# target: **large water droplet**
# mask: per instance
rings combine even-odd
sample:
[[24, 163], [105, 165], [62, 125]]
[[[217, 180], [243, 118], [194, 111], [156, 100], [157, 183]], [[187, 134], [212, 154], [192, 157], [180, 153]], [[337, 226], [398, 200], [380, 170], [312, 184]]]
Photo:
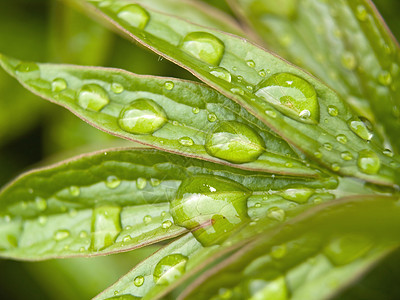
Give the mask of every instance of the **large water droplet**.
[[181, 254], [171, 254], [161, 259], [157, 264], [154, 270], [153, 275], [154, 280], [157, 284], [161, 285], [165, 285], [170, 284], [179, 278], [185, 273], [187, 262], [189, 258]]
[[112, 176], [108, 176], [106, 182], [106, 186], [111, 189], [115, 189], [116, 188], [121, 184], [121, 180], [115, 176], [111, 175]]
[[193, 235], [205, 246], [207, 246], [220, 243], [228, 237], [232, 232], [249, 219], [247, 212], [247, 198], [251, 195], [250, 191], [240, 184], [234, 181], [225, 178], [205, 175], [198, 175], [184, 180], [178, 190], [175, 199], [171, 201], [170, 211], [176, 225], [182, 226], [192, 231]]
[[278, 73], [261, 82], [257, 88], [256, 95], [259, 97], [272, 104], [279, 110], [296, 120], [308, 123], [319, 123], [319, 106], [316, 92], [312, 85], [303, 79], [295, 75], [288, 73]]
[[150, 15], [149, 14], [144, 8], [137, 4], [131, 4], [122, 8], [118, 13], [118, 17], [123, 20], [129, 25], [140, 29], [144, 29], [148, 23], [150, 19]]
[[369, 150], [363, 150], [359, 152], [357, 163], [359, 168], [361, 172], [368, 174], [375, 174], [379, 171], [381, 164], [380, 160], [376, 153], [373, 152]]
[[292, 189], [287, 189], [281, 192], [281, 196], [286, 199], [298, 203], [303, 204], [301, 203], [306, 203], [309, 198], [310, 198], [312, 194], [313, 196], [314, 190], [306, 188], [296, 188]]
[[363, 122], [359, 120], [350, 120], [348, 123], [350, 129], [356, 134], [360, 137], [365, 140], [370, 140], [373, 136], [373, 134], [371, 133]]
[[168, 220], [164, 221], [162, 224], [162, 228], [166, 229], [170, 228], [173, 224], [172, 221]]
[[66, 89], [67, 87], [67, 82], [62, 78], [57, 78], [53, 80], [51, 85], [52, 91], [57, 93], [62, 91]]
[[106, 206], [102, 206], [96, 207], [93, 211], [91, 229], [93, 238], [91, 244], [91, 248], [95, 251], [99, 251], [105, 248], [110, 246], [114, 243], [115, 239], [121, 230], [120, 218], [121, 208], [120, 206], [114, 206], [108, 205]]
[[214, 65], [218, 65], [222, 59], [225, 50], [225, 46], [223, 42], [218, 38], [210, 33], [202, 32], [193, 32], [186, 35], [179, 47], [185, 52], [204, 62]]
[[167, 121], [167, 116], [163, 108], [156, 103], [152, 100], [142, 98], [144, 99], [138, 99], [132, 102], [131, 104], [121, 111], [118, 121], [120, 127], [125, 131], [135, 134], [151, 134], [165, 125]]
[[230, 72], [225, 69], [221, 67], [215, 67], [217, 68], [213, 68], [210, 72], [210, 74], [227, 82], [231, 82], [231, 78], [232, 79]]
[[138, 287], [142, 286], [144, 282], [144, 277], [142, 275], [138, 275], [140, 276], [135, 277], [134, 281], [134, 285]]
[[265, 150], [265, 144], [262, 138], [250, 127], [242, 123], [234, 121], [225, 121], [217, 124], [207, 135], [205, 145], [206, 151], [212, 156], [235, 163], [244, 163], [256, 160]]
[[97, 112], [104, 108], [110, 101], [107, 92], [100, 86], [96, 84], [88, 84], [83, 86], [80, 90], [78, 94], [78, 103], [82, 108]]
[[336, 265], [345, 265], [366, 254], [373, 244], [370, 239], [364, 236], [357, 234], [349, 234], [342, 237], [337, 238], [332, 241], [325, 247], [324, 252], [325, 254], [332, 263]]

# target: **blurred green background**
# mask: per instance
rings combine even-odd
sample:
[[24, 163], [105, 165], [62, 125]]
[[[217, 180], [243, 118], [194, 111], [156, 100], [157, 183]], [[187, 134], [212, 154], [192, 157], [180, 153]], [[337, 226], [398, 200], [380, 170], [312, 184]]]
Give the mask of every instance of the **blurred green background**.
[[[130, 43], [56, 0], [14, 0], [12, 1], [0, 1], [0, 52], [17, 58], [42, 62], [64, 63], [106, 66], [122, 68], [136, 73], [178, 77], [195, 80], [191, 74], [154, 54]], [[26, 91], [13, 79], [0, 69], [0, 187], [22, 172], [38, 165], [46, 164], [84, 152], [118, 146], [126, 146], [133, 144], [110, 136], [91, 127], [64, 109], [44, 101]], [[89, 299], [111, 284], [140, 261], [158, 249], [157, 245], [127, 253], [99, 258], [55, 260], [31, 263], [0, 260], [0, 299]], [[397, 284], [400, 279], [400, 252], [396, 252], [385, 260], [386, 261], [367, 275], [364, 279], [341, 295], [336, 299], [400, 299], [400, 289]], [[375, 0], [376, 5], [396, 37], [400, 38], [400, 0]], [[210, 4], [230, 12], [224, 0], [203, 0]]]

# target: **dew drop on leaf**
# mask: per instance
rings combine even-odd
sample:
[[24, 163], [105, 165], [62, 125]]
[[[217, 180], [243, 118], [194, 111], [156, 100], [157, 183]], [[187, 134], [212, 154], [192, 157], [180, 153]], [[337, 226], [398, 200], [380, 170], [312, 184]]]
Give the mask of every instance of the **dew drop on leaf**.
[[288, 73], [279, 73], [274, 75], [273, 75], [260, 83], [257, 87], [256, 95], [274, 106], [283, 113], [294, 119], [302, 122], [315, 124], [319, 122], [319, 105], [316, 92], [313, 86], [303, 79], [295, 75]]
[[37, 208], [39, 211], [43, 211], [46, 210], [47, 206], [47, 201], [44, 199], [40, 197], [36, 197], [35, 200], [35, 204]]
[[148, 224], [151, 223], [152, 219], [153, 218], [149, 215], [146, 215], [143, 219], [144, 224]]
[[60, 92], [66, 89], [67, 87], [67, 82], [62, 78], [57, 78], [52, 81], [51, 86], [52, 91], [56, 93]]
[[180, 46], [183, 51], [204, 62], [213, 65], [218, 65], [222, 59], [225, 50], [225, 46], [223, 42], [218, 38], [210, 33], [204, 32], [192, 32], [185, 36]]
[[65, 239], [69, 237], [70, 236], [70, 232], [67, 230], [62, 230], [64, 229], [56, 231], [54, 235], [54, 239], [57, 241], [60, 241]]
[[161, 181], [157, 178], [151, 178], [150, 181], [151, 186], [155, 187], [160, 185], [161, 183]]
[[360, 5], [358, 5], [356, 9], [356, 16], [358, 19], [358, 20], [362, 21], [366, 21], [368, 16], [368, 13], [365, 7], [366, 6]]
[[20, 73], [34, 73], [38, 75], [39, 75], [40, 70], [39, 66], [35, 63], [31, 62], [22, 62], [16, 67], [16, 71]]
[[341, 158], [344, 160], [348, 161], [353, 159], [353, 155], [348, 151], [345, 151], [341, 153]]
[[334, 148], [333, 147], [330, 143], [327, 143], [323, 144], [323, 146], [326, 150], [330, 151]]
[[110, 101], [107, 92], [100, 86], [96, 84], [87, 84], [80, 89], [78, 93], [78, 102], [79, 106], [85, 109], [97, 112], [103, 109]]
[[163, 108], [152, 100], [143, 98], [134, 101], [128, 106], [122, 110], [118, 119], [118, 124], [124, 131], [135, 134], [149, 134], [153, 133], [165, 125], [167, 121], [167, 116]]
[[250, 127], [242, 123], [235, 121], [225, 121], [217, 124], [207, 135], [205, 145], [206, 150], [211, 156], [235, 163], [244, 163], [254, 161], [265, 151], [265, 144], [262, 138]]
[[130, 4], [120, 9], [118, 13], [118, 17], [129, 25], [135, 27], [139, 29], [144, 29], [148, 23], [150, 19], [150, 15], [149, 14], [144, 8], [137, 4]]
[[111, 89], [115, 94], [119, 94], [123, 92], [124, 91], [124, 87], [121, 84], [117, 83], [112, 83], [111, 88]]
[[221, 67], [215, 67], [217, 68], [213, 68], [210, 72], [210, 74], [227, 82], [231, 82], [232, 78], [230, 72], [225, 69]]
[[381, 164], [380, 160], [376, 153], [373, 152], [369, 150], [363, 150], [359, 152], [357, 163], [359, 168], [361, 172], [368, 174], [375, 174], [379, 171]]
[[331, 105], [329, 106], [328, 107], [328, 111], [329, 115], [333, 116], [334, 117], [338, 115], [338, 111], [337, 107], [336, 107], [332, 105]]
[[195, 143], [194, 142], [190, 137], [183, 137], [179, 138], [179, 143], [184, 146], [191, 146]]
[[208, 121], [211, 122], [215, 122], [217, 120], [217, 116], [213, 113], [209, 113], [207, 119], [208, 117]]
[[346, 136], [342, 134], [340, 134], [336, 136], [336, 140], [342, 144], [346, 144], [347, 142], [348, 141]]
[[138, 179], [137, 177], [136, 184], [137, 189], [142, 190], [146, 187], [147, 183], [147, 180], [144, 178], [139, 177]]
[[120, 232], [121, 228], [120, 219], [121, 207], [119, 206], [105, 205], [107, 206], [102, 206], [96, 207], [93, 211], [91, 225], [92, 235], [91, 248], [95, 251], [99, 251], [104, 249], [110, 246], [114, 243], [115, 239]]
[[116, 188], [121, 184], [121, 180], [115, 176], [111, 175], [112, 176], [108, 176], [106, 182], [106, 186], [111, 189], [115, 189]]
[[194, 114], [198, 114], [200, 111], [201, 110], [197, 107], [193, 107], [192, 110], [192, 111]]
[[173, 224], [172, 221], [168, 220], [164, 221], [162, 224], [162, 228], [166, 229], [170, 228]]
[[140, 275], [134, 278], [134, 285], [138, 287], [142, 286], [144, 282], [144, 277], [141, 275]]
[[373, 135], [362, 121], [358, 120], [350, 120], [348, 123], [350, 129], [356, 134], [360, 137], [365, 140], [370, 140], [373, 136]]
[[234, 87], [236, 88], [231, 88], [230, 91], [234, 94], [238, 95], [242, 95], [243, 96], [245, 94], [243, 89], [239, 87]]
[[310, 197], [314, 194], [314, 190], [306, 188], [290, 188], [292, 189], [288, 189], [281, 191], [280, 195], [284, 198], [291, 201], [302, 204], [302, 203], [306, 203]]
[[174, 87], [174, 83], [170, 81], [168, 81], [164, 83], [164, 86], [166, 90], [171, 91]]
[[172, 254], [162, 258], [157, 264], [154, 269], [153, 276], [154, 282], [159, 285], [165, 285], [170, 284], [179, 278], [185, 273], [187, 262], [189, 258], [181, 254]]
[[393, 152], [389, 149], [385, 149], [383, 152], [384, 155], [388, 157], [393, 157]]
[[177, 191], [176, 198], [171, 201], [170, 211], [176, 225], [184, 227], [191, 230], [196, 239], [204, 246], [208, 246], [221, 243], [237, 228], [249, 220], [247, 212], [247, 198], [250, 196], [251, 192], [239, 183], [225, 178], [206, 175], [198, 175], [184, 180]]
[[69, 186], [69, 191], [71, 195], [71, 196], [76, 197], [78, 197], [80, 194], [80, 188], [76, 186], [71, 186], [70, 188]]
[[246, 63], [249, 67], [254, 68], [255, 66], [255, 62], [253, 60], [250, 60], [246, 61]]
[[281, 222], [285, 220], [286, 215], [284, 210], [278, 207], [271, 207], [268, 211], [267, 216], [271, 219]]

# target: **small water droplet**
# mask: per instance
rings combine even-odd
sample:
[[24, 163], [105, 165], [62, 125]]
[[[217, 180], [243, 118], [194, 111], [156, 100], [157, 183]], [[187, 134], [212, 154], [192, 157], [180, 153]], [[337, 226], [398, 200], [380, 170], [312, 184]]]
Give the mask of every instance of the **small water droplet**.
[[337, 107], [331, 105], [329, 106], [328, 107], [328, 111], [329, 115], [333, 116], [334, 117], [338, 115], [338, 111]]
[[211, 122], [215, 122], [217, 120], [217, 116], [213, 113], [209, 113], [208, 116], [208, 121]]
[[393, 80], [391, 75], [391, 73], [385, 70], [379, 73], [378, 79], [379, 83], [385, 86], [387, 86], [391, 84]]
[[137, 189], [142, 190], [146, 187], [147, 183], [147, 180], [144, 178], [139, 177], [138, 179], [137, 177], [136, 184]]
[[341, 61], [342, 65], [347, 69], [349, 70], [353, 70], [355, 69], [357, 65], [357, 61], [353, 53], [349, 52], [345, 52], [342, 54]]
[[264, 70], [260, 70], [258, 74], [260, 75], [258, 76], [265, 77], [266, 75], [266, 71]]
[[229, 90], [233, 93], [237, 95], [241, 95], [243, 96], [245, 94], [243, 89], [239, 87], [234, 87], [236, 88], [232, 88]]
[[162, 228], [167, 229], [171, 227], [173, 223], [169, 220], [167, 220], [162, 223]]
[[57, 241], [60, 241], [65, 239], [69, 237], [70, 236], [70, 232], [67, 230], [59, 230], [57, 231], [56, 231], [54, 235], [54, 239]]
[[115, 82], [116, 83], [112, 83], [111, 88], [111, 89], [115, 94], [119, 94], [123, 92], [124, 91], [124, 87], [120, 84]]
[[261, 208], [261, 204], [259, 203], [257, 203], [253, 206], [256, 208]]
[[249, 67], [254, 68], [255, 66], [255, 62], [253, 60], [250, 60], [246, 61], [246, 63]]
[[306, 203], [311, 196], [314, 192], [314, 190], [306, 188], [290, 188], [292, 189], [287, 189], [283, 191], [280, 193], [282, 197], [288, 200], [293, 201], [300, 204]]
[[39, 66], [35, 63], [31, 62], [22, 62], [16, 67], [16, 71], [22, 73], [35, 73], [35, 74], [39, 75], [40, 70]]
[[142, 286], [144, 284], [144, 280], [145, 280], [143, 276], [140, 275], [134, 278], [134, 285], [138, 287]]
[[389, 149], [385, 149], [383, 152], [384, 155], [389, 157], [393, 157], [393, 152]]
[[69, 189], [69, 191], [71, 195], [71, 196], [76, 197], [78, 197], [80, 194], [80, 188], [76, 186], [71, 186]]
[[110, 100], [106, 91], [100, 86], [96, 84], [87, 84], [82, 87], [78, 93], [78, 102], [79, 106], [85, 109], [97, 112], [102, 110], [108, 103], [109, 105]]
[[194, 114], [198, 114], [200, 111], [201, 110], [197, 107], [193, 107], [192, 110], [192, 111]]
[[274, 118], [276, 118], [277, 115], [275, 111], [268, 109], [269, 110], [265, 110], [265, 114], [266, 114], [271, 117]]
[[331, 151], [333, 148], [333, 146], [329, 143], [324, 143], [323, 146], [326, 150]]
[[218, 38], [210, 33], [204, 32], [192, 32], [185, 36], [180, 46], [183, 51], [204, 62], [214, 65], [218, 65], [222, 59], [225, 50], [225, 46], [223, 42]]
[[348, 161], [353, 159], [353, 155], [348, 151], [345, 151], [341, 153], [341, 158], [344, 160]]
[[174, 87], [174, 83], [170, 81], [168, 81], [164, 83], [164, 86], [166, 90], [171, 91]]
[[127, 243], [132, 240], [132, 237], [130, 235], [126, 235], [128, 236], [125, 236], [122, 240], [123, 243]]
[[207, 135], [205, 143], [206, 151], [212, 156], [235, 163], [244, 163], [256, 160], [265, 150], [265, 144], [263, 139], [250, 127], [242, 123], [234, 121], [225, 121], [217, 124]]
[[134, 101], [128, 106], [121, 111], [118, 121], [119, 125], [124, 131], [135, 134], [151, 134], [163, 127], [167, 122], [167, 116], [163, 108], [152, 100], [143, 98]]
[[281, 222], [285, 220], [286, 215], [284, 210], [278, 207], [271, 207], [268, 211], [267, 216], [271, 219]]
[[137, 4], [130, 4], [128, 5], [123, 7], [118, 13], [118, 17], [123, 20], [128, 24], [139, 29], [144, 29], [148, 23], [150, 19], [150, 15], [149, 14], [144, 8]]
[[229, 71], [221, 67], [216, 67], [211, 70], [210, 73], [211, 74], [214, 76], [223, 80], [230, 83], [232, 79], [232, 77]]
[[191, 146], [195, 143], [194, 142], [190, 137], [183, 137], [179, 138], [179, 143], [184, 146]]
[[52, 91], [57, 93], [62, 91], [66, 89], [67, 87], [67, 82], [62, 78], [57, 78], [53, 80], [51, 85]]
[[360, 137], [365, 140], [371, 140], [373, 136], [373, 135], [368, 129], [364, 123], [364, 122], [357, 120], [350, 120], [348, 123], [350, 129], [356, 134]]
[[160, 185], [161, 184], [161, 180], [157, 178], [151, 178], [150, 181], [151, 186], [156, 187]]
[[153, 274], [154, 282], [160, 285], [165, 285], [170, 284], [179, 278], [185, 273], [187, 262], [189, 258], [181, 254], [171, 254], [161, 259], [157, 264], [154, 270]]
[[365, 7], [366, 6], [360, 5], [358, 5], [356, 9], [356, 16], [358, 19], [358, 20], [362, 21], [366, 21], [368, 16], [368, 13]]
[[39, 211], [43, 211], [46, 210], [47, 206], [47, 201], [44, 199], [40, 197], [36, 197], [35, 199], [35, 203], [37, 208]]
[[111, 189], [115, 189], [116, 188], [121, 184], [121, 180], [115, 176], [111, 175], [112, 176], [108, 176], [106, 182], [106, 186]]
[[149, 215], [146, 215], [143, 219], [144, 224], [148, 224], [151, 223], [152, 219], [153, 218]]
[[340, 170], [340, 165], [336, 163], [334, 163], [331, 165], [331, 169], [336, 172]]
[[293, 119], [308, 123], [318, 123], [319, 119], [319, 105], [316, 92], [314, 88], [310, 83], [295, 75], [288, 73], [279, 73], [274, 75], [263, 81], [258, 85], [256, 95], [275, 106], [279, 110], [286, 114]]
[[340, 134], [336, 136], [336, 140], [342, 144], [346, 144], [348, 140], [346, 136], [342, 134]]
[[379, 171], [381, 164], [379, 157], [373, 152], [369, 150], [363, 150], [359, 152], [357, 163], [359, 168], [361, 172], [368, 174], [375, 174]]

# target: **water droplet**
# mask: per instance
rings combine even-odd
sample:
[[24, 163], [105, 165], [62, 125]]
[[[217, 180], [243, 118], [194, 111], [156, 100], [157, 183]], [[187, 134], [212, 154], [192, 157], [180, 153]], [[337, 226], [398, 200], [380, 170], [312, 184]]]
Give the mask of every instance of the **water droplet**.
[[179, 143], [184, 146], [191, 146], [195, 143], [194, 142], [190, 137], [183, 137], [179, 138]]
[[174, 83], [170, 81], [168, 81], [164, 83], [164, 85], [165, 89], [171, 91], [174, 87]]
[[71, 186], [69, 189], [69, 191], [71, 195], [71, 196], [76, 197], [78, 197], [80, 194], [80, 188], [76, 186]]
[[166, 124], [167, 120], [167, 116], [163, 108], [153, 101], [149, 99], [141, 98], [134, 101], [128, 106], [121, 111], [118, 121], [120, 127], [125, 131], [135, 134], [151, 134], [158, 130]]
[[344, 160], [348, 161], [353, 159], [353, 155], [348, 151], [345, 151], [341, 153], [341, 158]]
[[366, 21], [368, 16], [368, 13], [365, 7], [366, 6], [360, 5], [358, 5], [356, 9], [356, 17], [361, 21]]
[[84, 239], [88, 237], [88, 233], [86, 231], [82, 231], [79, 233], [79, 237], [82, 239]]
[[148, 224], [151, 223], [152, 219], [153, 218], [149, 215], [146, 215], [143, 219], [144, 224]]
[[39, 216], [38, 221], [40, 225], [45, 225], [47, 222], [47, 217], [42, 215], [43, 216]]
[[364, 236], [357, 234], [349, 234], [342, 237], [335, 239], [328, 244], [324, 249], [324, 253], [333, 264], [338, 266], [347, 264], [366, 254], [369, 250], [373, 244], [371, 240]]
[[91, 228], [93, 237], [91, 243], [91, 248], [95, 251], [99, 251], [104, 249], [112, 245], [117, 237], [121, 230], [120, 218], [121, 208], [122, 207], [118, 206], [106, 205], [108, 206], [101, 206], [97, 207], [93, 210]]
[[348, 141], [346, 136], [342, 134], [340, 134], [336, 136], [336, 140], [342, 144], [346, 144], [347, 142]]
[[35, 199], [35, 203], [38, 210], [40, 211], [44, 211], [47, 207], [47, 201], [44, 199], [40, 197], [36, 197]]
[[147, 180], [144, 178], [139, 177], [138, 179], [137, 177], [136, 184], [137, 189], [142, 190], [146, 187], [147, 183]]
[[379, 171], [381, 164], [379, 157], [373, 152], [369, 150], [363, 150], [359, 152], [357, 163], [359, 168], [361, 172], [368, 174], [375, 174]]
[[373, 134], [371, 133], [363, 122], [358, 120], [352, 120], [348, 122], [349, 128], [356, 134], [360, 137], [365, 140], [370, 140], [373, 136]]
[[276, 118], [277, 115], [275, 111], [268, 109], [269, 110], [265, 110], [265, 114], [273, 118]]
[[257, 88], [256, 95], [275, 106], [279, 110], [286, 114], [293, 119], [308, 123], [318, 123], [319, 119], [319, 106], [316, 92], [312, 85], [303, 79], [295, 75], [288, 73], [278, 73], [263, 81]]
[[330, 143], [327, 143], [323, 144], [323, 146], [326, 150], [330, 151], [334, 148], [333, 147]]
[[260, 70], [258, 74], [262, 77], [265, 77], [266, 75], [266, 71], [264, 70]]
[[110, 101], [107, 92], [100, 86], [96, 84], [88, 84], [83, 86], [80, 90], [78, 94], [78, 102], [79, 106], [85, 109], [97, 112], [102, 110]]
[[211, 122], [215, 122], [217, 120], [217, 116], [213, 113], [209, 113], [211, 114], [208, 114], [208, 121]]
[[336, 172], [340, 170], [340, 165], [336, 163], [334, 163], [331, 165], [331, 169]]
[[194, 114], [198, 114], [200, 111], [201, 110], [197, 107], [193, 107], [192, 110], [192, 111]]
[[59, 230], [57, 231], [56, 231], [54, 235], [54, 239], [57, 241], [60, 241], [65, 239], [69, 237], [70, 236], [70, 232], [67, 230]]
[[162, 223], [162, 228], [167, 229], [171, 227], [173, 223], [169, 220], [167, 220]]
[[255, 62], [253, 60], [250, 60], [246, 61], [246, 63], [249, 67], [254, 68], [255, 66]]
[[57, 93], [62, 91], [66, 89], [67, 87], [67, 82], [62, 78], [57, 78], [53, 80], [51, 85], [52, 91]]
[[135, 277], [134, 281], [134, 285], [138, 287], [142, 286], [144, 284], [144, 280], [145, 280], [143, 276], [139, 275], [140, 276]]
[[234, 121], [225, 121], [217, 124], [207, 135], [205, 145], [206, 151], [212, 156], [235, 163], [244, 163], [256, 160], [265, 150], [265, 144], [262, 138], [250, 127], [242, 123]]
[[39, 74], [40, 70], [39, 66], [35, 63], [31, 62], [22, 62], [16, 67], [16, 71], [22, 73], [32, 73]]
[[144, 29], [148, 23], [150, 19], [150, 15], [149, 14], [144, 8], [137, 4], [131, 4], [122, 8], [118, 13], [118, 17], [123, 20], [128, 24], [139, 29]]
[[116, 188], [121, 184], [121, 180], [119, 179], [115, 176], [111, 175], [112, 176], [108, 176], [106, 182], [106, 186], [111, 189], [115, 189]]
[[157, 284], [161, 285], [165, 285], [170, 284], [179, 278], [185, 273], [187, 262], [189, 258], [181, 254], [171, 254], [161, 259], [157, 264], [154, 270], [153, 275], [154, 280]]
[[385, 86], [387, 86], [391, 84], [393, 80], [391, 75], [391, 73], [385, 70], [379, 73], [378, 79], [379, 83]]
[[389, 157], [393, 157], [393, 152], [389, 149], [385, 149], [383, 152], [384, 155]]
[[239, 87], [238, 88], [234, 87], [236, 88], [231, 88], [230, 91], [234, 94], [238, 95], [242, 95], [243, 96], [245, 94], [243, 89]]
[[282, 209], [278, 207], [271, 207], [268, 211], [267, 216], [271, 219], [281, 222], [285, 220], [285, 211]]
[[271, 252], [271, 257], [273, 257], [275, 259], [281, 259], [285, 256], [287, 252], [287, 248], [285, 244], [281, 244], [283, 245], [274, 246], [272, 247]]
[[333, 116], [334, 117], [338, 115], [338, 111], [337, 107], [331, 105], [329, 106], [328, 107], [328, 111], [329, 115]]
[[306, 188], [295, 188], [291, 189], [287, 189], [283, 191], [280, 193], [282, 197], [288, 200], [293, 201], [300, 204], [305, 203], [306, 203], [311, 196], [314, 192], [314, 190]]
[[180, 47], [183, 51], [204, 62], [214, 65], [219, 65], [220, 62], [224, 54], [225, 49], [225, 45], [220, 39], [213, 35], [209, 33], [203, 32], [192, 32], [187, 35], [183, 40]]
[[132, 237], [130, 235], [126, 235], [128, 236], [125, 236], [122, 240], [123, 243], [127, 243], [132, 240]]
[[225, 69], [221, 67], [215, 67], [217, 68], [213, 68], [210, 73], [211, 74], [214, 76], [223, 80], [230, 83], [232, 78], [230, 72]]
[[249, 219], [247, 212], [247, 198], [250, 196], [251, 192], [239, 183], [225, 178], [205, 175], [198, 175], [184, 180], [178, 190], [175, 199], [171, 201], [170, 211], [175, 223], [190, 230], [197, 240], [205, 246], [208, 246], [220, 243], [226, 239], [230, 234]]
[[151, 186], [156, 187], [160, 185], [161, 184], [161, 180], [157, 178], [151, 178], [150, 181]]
[[119, 94], [123, 92], [124, 91], [124, 87], [121, 84], [117, 83], [112, 83], [111, 88], [111, 89], [115, 94]]
[[353, 53], [349, 52], [344, 52], [341, 58], [341, 62], [344, 67], [349, 70], [353, 70], [355, 69], [357, 65], [357, 61]]

